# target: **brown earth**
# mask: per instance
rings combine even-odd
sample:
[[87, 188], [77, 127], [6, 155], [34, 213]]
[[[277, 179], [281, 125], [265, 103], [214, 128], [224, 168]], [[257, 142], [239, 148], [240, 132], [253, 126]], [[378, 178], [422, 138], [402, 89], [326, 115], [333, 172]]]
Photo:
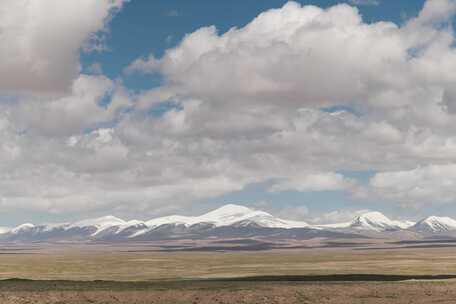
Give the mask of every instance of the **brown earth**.
[[[258, 252], [164, 252], [148, 251], [152, 245], [148, 244], [103, 245], [37, 244], [32, 247], [8, 246], [0, 246], [0, 279], [18, 278], [38, 280], [64, 280], [87, 281], [99, 280], [116, 281], [136, 281], [223, 278], [252, 276], [361, 274], [408, 275], [437, 275], [456, 274], [456, 250], [452, 248], [434, 248], [379, 250], [369, 246], [368, 250], [358, 250], [358, 248], [326, 248], [264, 251]], [[382, 248], [388, 244], [381, 244]]]
[[27, 247], [16, 244], [3, 244], [0, 248], [0, 279], [20, 278], [33, 280], [12, 280], [0, 281], [0, 304], [75, 304], [94, 303], [113, 304], [118, 303], [135, 304], [242, 303], [250, 304], [337, 303], [345, 304], [396, 303], [456, 303], [456, 251], [450, 247], [378, 249], [393, 245], [389, 242], [382, 243], [376, 239], [376, 243], [366, 246], [351, 248], [323, 248], [250, 252], [158, 252], [149, 244], [114, 245], [110, 244], [35, 244]]
[[385, 303], [389, 304], [456, 303], [456, 282], [418, 282], [377, 283], [264, 283], [241, 285], [229, 283], [225, 286], [202, 286], [167, 289], [111, 290], [69, 290], [15, 291], [1, 290], [0, 295], [0, 304], [64, 304], [102, 303], [107, 304], [121, 303], [130, 304], [189, 304], [197, 303], [206, 304], [213, 303], [238, 304], [242, 303], [275, 304], [313, 303], [324, 304], [346, 304], [350, 303], [357, 304]]

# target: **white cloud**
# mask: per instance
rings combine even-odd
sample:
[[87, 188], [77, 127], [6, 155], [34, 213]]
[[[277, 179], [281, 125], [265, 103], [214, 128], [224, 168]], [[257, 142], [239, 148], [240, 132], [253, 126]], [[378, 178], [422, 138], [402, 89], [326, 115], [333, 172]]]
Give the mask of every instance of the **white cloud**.
[[[144, 65], [151, 62], [155, 72], [158, 68], [167, 80], [167, 89], [161, 88], [152, 93], [165, 92], [176, 92], [174, 98], [182, 103], [183, 111], [172, 111], [164, 117], [162, 123], [186, 136], [202, 135], [218, 141], [242, 144], [245, 149], [240, 154], [250, 154], [242, 162], [268, 164], [269, 169], [258, 170], [257, 175], [284, 179], [273, 187], [274, 191], [290, 190], [311, 191], [315, 189], [351, 189], [359, 194], [365, 190], [345, 184], [343, 176], [331, 173], [342, 168], [369, 170], [391, 170], [414, 167], [427, 162], [455, 161], [453, 150], [453, 137], [448, 132], [448, 127], [453, 120], [451, 108], [452, 97], [451, 84], [456, 80], [452, 72], [456, 59], [453, 47], [454, 38], [448, 21], [455, 13], [455, 3], [451, 1], [427, 1], [421, 13], [401, 27], [393, 23], [383, 22], [369, 24], [363, 23], [357, 9], [346, 5], [337, 5], [326, 10], [290, 2], [282, 8], [266, 11], [244, 27], [219, 35], [215, 27], [205, 27], [187, 35], [178, 46], [167, 51], [163, 58], [144, 61]], [[332, 115], [320, 113], [317, 107], [346, 104], [360, 111], [360, 118], [345, 111]], [[325, 179], [320, 176], [307, 177], [296, 171], [308, 172], [309, 168], [323, 173]], [[193, 106], [198, 99], [198, 107], [185, 107], [188, 98]], [[265, 152], [252, 157], [259, 147]]]
[[[172, 84], [179, 86], [181, 94], [186, 94], [215, 102], [223, 103], [230, 99], [230, 104], [253, 103], [260, 101], [277, 107], [279, 99], [281, 106], [287, 105], [295, 108], [307, 105], [328, 105], [365, 99], [365, 93], [369, 88], [391, 83], [402, 74], [396, 68], [407, 56], [407, 47], [401, 41], [401, 31], [392, 23], [363, 24], [357, 10], [344, 4], [325, 10], [310, 6], [302, 6], [292, 2], [280, 9], [267, 11], [259, 16], [244, 28], [232, 30], [220, 36], [214, 27], [203, 28], [186, 36], [179, 46], [167, 52], [160, 62], [162, 72]], [[383, 76], [371, 74], [384, 72], [389, 73]], [[397, 71], [397, 76], [390, 78], [385, 76], [393, 76]]]
[[453, 0], [433, 0], [431, 1], [426, 1], [423, 8], [415, 22], [420, 23], [431, 23], [438, 22], [436, 23], [446, 22], [453, 16], [456, 11], [456, 2]]
[[82, 46], [90, 44], [90, 40], [96, 40], [96, 33], [105, 29], [105, 25], [114, 11], [120, 8], [125, 0], [80, 0], [76, 1], [42, 0], [25, 1], [21, 0], [2, 0], [0, 4], [0, 75], [9, 75], [0, 79], [0, 91], [13, 93], [20, 92], [60, 92], [68, 88], [80, 72], [79, 53]]
[[406, 204], [420, 204], [427, 203], [431, 204], [448, 203], [452, 203], [456, 201], [456, 164], [449, 164], [447, 165], [430, 165], [410, 170], [387, 172], [378, 173], [371, 179], [370, 184], [372, 191], [380, 197]]
[[274, 184], [269, 191], [276, 192], [288, 191], [291, 190], [304, 192], [311, 191], [339, 190], [346, 190], [354, 185], [354, 181], [347, 179], [343, 175], [335, 173], [323, 173], [319, 172], [317, 173], [303, 174], [299, 176], [295, 176], [291, 179], [286, 179]]
[[[279, 206], [281, 207], [279, 211], [278, 212], [274, 210], [271, 214], [275, 214], [274, 215], [284, 219], [299, 220], [305, 221], [309, 218], [310, 214], [310, 211], [308, 207], [304, 205], [299, 205], [297, 206]], [[264, 209], [258, 208], [262, 211]]]
[[[274, 182], [271, 191], [317, 191], [336, 190], [351, 191], [359, 197], [371, 195], [399, 202], [428, 201], [441, 190], [446, 194], [445, 203], [455, 199], [449, 186], [440, 186], [420, 176], [430, 175], [452, 181], [451, 170], [446, 168], [456, 162], [456, 138], [453, 133], [454, 119], [452, 86], [455, 82], [456, 58], [453, 33], [446, 23], [451, 15], [451, 2], [428, 3], [420, 15], [401, 26], [388, 22], [364, 23], [356, 8], [340, 5], [325, 9], [290, 2], [282, 8], [266, 11], [246, 25], [219, 35], [214, 27], [206, 27], [189, 34], [174, 48], [167, 50], [162, 58], [149, 57], [135, 60], [127, 72], [160, 73], [164, 78], [164, 85], [146, 92], [132, 93], [120, 83], [98, 74], [63, 73], [50, 69], [42, 84], [20, 64], [11, 77], [23, 77], [16, 83], [18, 91], [61, 89], [69, 84], [68, 92], [57, 95], [2, 94], [0, 106], [0, 180], [1, 206], [6, 210], [21, 208], [59, 213], [107, 209], [144, 216], [165, 205], [180, 206], [242, 189], [251, 183]], [[71, 46], [79, 49], [91, 32], [102, 28], [109, 13], [108, 6], [86, 0], [87, 7], [100, 6], [100, 10], [86, 16], [90, 25], [79, 32]], [[365, 189], [340, 173], [347, 170], [381, 171]], [[48, 56], [52, 64], [72, 71], [78, 59]], [[320, 108], [343, 104], [345, 110], [334, 112]], [[13, 41], [12, 50], [29, 55]], [[25, 56], [40, 66], [41, 57]], [[5, 89], [7, 80], [0, 80], [0, 87]], [[417, 186], [427, 191], [414, 191]], [[63, 82], [52, 82], [56, 77]]]
[[136, 72], [138, 72], [146, 74], [153, 74], [159, 72], [160, 66], [160, 61], [156, 59], [154, 55], [150, 54], [148, 58], [139, 58], [134, 61], [125, 69], [125, 73], [130, 74]]
[[[122, 97], [123, 91], [114, 82], [104, 76], [98, 76], [80, 75], [72, 84], [70, 95], [59, 97], [54, 99], [46, 98], [25, 98], [18, 103], [11, 111], [16, 118], [19, 126], [27, 132], [36, 134], [59, 135], [68, 135], [83, 132], [87, 129], [99, 127], [97, 125], [113, 120], [116, 116], [121, 114], [121, 110], [130, 106], [130, 99]], [[104, 100], [107, 104], [103, 105]]]

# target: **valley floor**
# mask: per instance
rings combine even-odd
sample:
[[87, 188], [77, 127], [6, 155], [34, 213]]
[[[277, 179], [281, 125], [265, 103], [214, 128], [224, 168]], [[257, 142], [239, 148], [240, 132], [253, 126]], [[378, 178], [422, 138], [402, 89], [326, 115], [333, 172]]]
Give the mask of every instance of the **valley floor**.
[[[332, 243], [331, 247], [303, 249], [244, 251], [160, 251], [156, 248], [157, 244], [144, 243], [122, 244], [52, 244], [40, 243], [24, 245], [14, 244], [0, 245], [0, 279], [17, 278], [39, 280], [70, 280], [87, 281], [96, 280], [119, 281], [137, 281], [220, 278], [278, 275], [300, 275], [369, 274], [404, 275], [435, 275], [456, 274], [456, 250], [452, 247], [433, 247], [377, 249], [392, 245], [388, 243], [380, 243], [353, 245], [338, 242]], [[172, 245], [168, 243], [168, 247], [174, 248], [183, 244]], [[353, 246], [340, 248], [340, 244]], [[191, 248], [196, 248], [197, 244], [193, 244]], [[309, 241], [304, 245], [309, 245]]]
[[[0, 304], [34, 303], [39, 304], [126, 303], [149, 304], [226, 303], [274, 303], [278, 304], [311, 303], [456, 303], [456, 253], [453, 242], [448, 240], [443, 247], [441, 241], [434, 246], [411, 247], [407, 244], [376, 240], [369, 244], [364, 240], [358, 240], [356, 245], [352, 243], [344, 242], [333, 243], [329, 246], [308, 242], [293, 249], [246, 251], [220, 250], [212, 251], [160, 251], [160, 244], [52, 244], [38, 243], [25, 245], [15, 244], [1, 244], [0, 249]], [[179, 242], [172, 245], [168, 243], [166, 248], [179, 248], [186, 245]], [[243, 240], [239, 243], [251, 243]]]

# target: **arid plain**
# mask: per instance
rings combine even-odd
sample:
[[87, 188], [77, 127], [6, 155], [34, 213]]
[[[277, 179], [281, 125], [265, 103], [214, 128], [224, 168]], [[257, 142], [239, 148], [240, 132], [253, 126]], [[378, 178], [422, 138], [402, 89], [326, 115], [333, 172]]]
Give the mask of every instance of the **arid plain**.
[[451, 241], [415, 248], [399, 243], [383, 242], [342, 242], [327, 244], [317, 243], [294, 245], [295, 249], [249, 250], [239, 250], [239, 246], [245, 246], [246, 240], [230, 240], [224, 249], [209, 242], [201, 245], [201, 250], [192, 251], [178, 250], [188, 245], [197, 248], [194, 243], [178, 242], [172, 245], [138, 243], [122, 244], [56, 244], [40, 243], [24, 246], [17, 244], [4, 244], [0, 250], [0, 303], [208, 303], [432, 303], [454, 303], [456, 299], [456, 252]]

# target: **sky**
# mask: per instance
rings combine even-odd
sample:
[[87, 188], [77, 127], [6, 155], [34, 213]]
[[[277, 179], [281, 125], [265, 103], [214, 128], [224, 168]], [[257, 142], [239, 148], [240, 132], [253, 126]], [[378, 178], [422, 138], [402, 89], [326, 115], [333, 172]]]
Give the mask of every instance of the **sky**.
[[417, 219], [430, 215], [456, 216], [456, 57], [454, 28], [456, 0], [382, 0], [316, 1], [248, 0], [216, 1], [150, 0], [34, 0], [30, 1], [2, 0], [0, 8], [0, 227], [29, 222], [61, 222], [110, 214], [127, 219], [143, 219], [172, 214], [195, 215], [232, 202], [271, 212], [282, 217], [318, 223], [345, 221], [365, 210], [378, 210], [393, 218]]

